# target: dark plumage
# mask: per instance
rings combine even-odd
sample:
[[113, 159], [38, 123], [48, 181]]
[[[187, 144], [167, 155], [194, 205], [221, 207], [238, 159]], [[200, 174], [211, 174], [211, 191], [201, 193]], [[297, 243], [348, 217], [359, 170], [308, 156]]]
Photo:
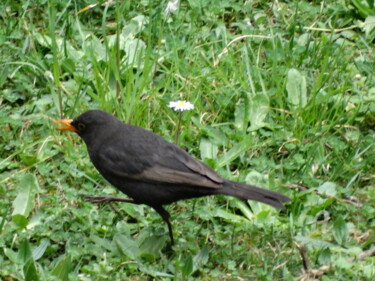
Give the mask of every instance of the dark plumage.
[[221, 194], [258, 201], [280, 209], [285, 209], [282, 203], [291, 201], [288, 197], [273, 191], [224, 179], [217, 174], [213, 169], [192, 157], [185, 151], [152, 132], [139, 127], [123, 123], [111, 114], [97, 110], [89, 110], [73, 120], [61, 120], [56, 122], [66, 125], [58, 129], [74, 131], [83, 139], [86, 144], [91, 161], [100, 173], [113, 185], [133, 199], [126, 199], [107, 197], [86, 196], [92, 202], [102, 202], [121, 201], [149, 205], [157, 211], [168, 225], [170, 237], [173, 245], [174, 242], [169, 213], [162, 206], [179, 200], [209, 195]]

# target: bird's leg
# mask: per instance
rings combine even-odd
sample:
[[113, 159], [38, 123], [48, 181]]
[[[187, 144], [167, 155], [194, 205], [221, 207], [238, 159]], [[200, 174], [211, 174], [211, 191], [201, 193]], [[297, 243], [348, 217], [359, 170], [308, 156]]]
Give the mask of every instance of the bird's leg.
[[114, 197], [97, 196], [85, 195], [81, 195], [81, 197], [82, 197], [87, 201], [94, 204], [98, 204], [109, 203], [110, 208], [118, 215], [120, 215], [119, 211], [114, 208], [111, 203], [114, 202], [118, 202], [135, 203], [133, 199], [129, 199]]
[[172, 227], [170, 219], [170, 214], [161, 206], [156, 206], [158, 207], [153, 206], [153, 207], [159, 214], [162, 218], [167, 224], [169, 232], [169, 235], [171, 240], [171, 244], [173, 247], [174, 243], [174, 239], [173, 234]]
[[85, 195], [81, 195], [85, 200], [91, 203], [101, 203], [118, 202], [135, 203], [133, 199], [120, 198], [116, 197], [97, 196]]

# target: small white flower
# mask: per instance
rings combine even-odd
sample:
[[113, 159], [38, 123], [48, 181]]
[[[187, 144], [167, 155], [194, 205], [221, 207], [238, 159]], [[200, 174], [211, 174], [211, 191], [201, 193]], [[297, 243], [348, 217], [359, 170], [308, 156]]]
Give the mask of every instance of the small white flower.
[[357, 79], [360, 79], [362, 77], [361, 74], [360, 75], [359, 73], [355, 75], [356, 80]]
[[179, 0], [169, 0], [166, 9], [164, 11], [165, 14], [168, 14], [172, 12], [177, 11], [178, 7]]
[[168, 106], [176, 111], [182, 111], [194, 109], [194, 105], [187, 101], [183, 101], [179, 100], [180, 101], [171, 101]]

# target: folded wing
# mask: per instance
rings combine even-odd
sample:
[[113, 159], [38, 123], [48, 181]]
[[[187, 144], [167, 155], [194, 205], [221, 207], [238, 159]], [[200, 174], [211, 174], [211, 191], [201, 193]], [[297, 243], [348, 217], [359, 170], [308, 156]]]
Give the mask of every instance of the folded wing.
[[[138, 147], [145, 143], [143, 142], [133, 142], [130, 147], [122, 147], [109, 145], [99, 151], [98, 165], [106, 165], [106, 170], [117, 176], [144, 181], [179, 184], [212, 188], [221, 188], [224, 181], [216, 172], [206, 165], [190, 156], [188, 153], [176, 146], [163, 140], [156, 139], [160, 143], [154, 146], [159, 148], [156, 150], [149, 146]], [[117, 147], [117, 150], [112, 148]]]

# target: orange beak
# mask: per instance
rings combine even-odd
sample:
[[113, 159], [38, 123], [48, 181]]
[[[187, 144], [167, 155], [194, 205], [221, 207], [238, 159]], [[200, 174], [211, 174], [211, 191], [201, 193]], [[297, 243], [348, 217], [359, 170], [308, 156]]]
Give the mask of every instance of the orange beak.
[[54, 123], [63, 125], [63, 126], [56, 129], [60, 130], [65, 131], [65, 130], [72, 131], [76, 132], [78, 130], [73, 126], [71, 124], [73, 121], [73, 119], [63, 119], [61, 120], [55, 120]]

